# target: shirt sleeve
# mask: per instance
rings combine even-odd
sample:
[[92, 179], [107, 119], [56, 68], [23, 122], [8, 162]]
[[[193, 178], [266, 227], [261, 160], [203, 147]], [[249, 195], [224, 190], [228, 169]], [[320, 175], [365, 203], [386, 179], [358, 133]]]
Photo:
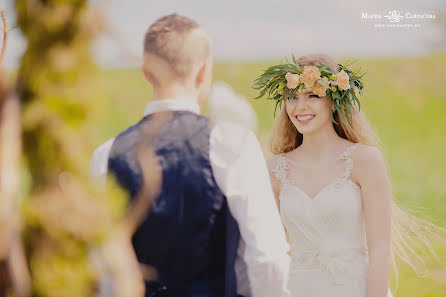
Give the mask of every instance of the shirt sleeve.
[[105, 184], [108, 168], [108, 161], [110, 152], [115, 138], [112, 138], [107, 141], [101, 145], [97, 148], [95, 150], [92, 155], [90, 162], [90, 178], [101, 183], [105, 188]]
[[250, 289], [252, 297], [290, 296], [287, 287], [290, 259], [288, 254], [289, 248], [284, 230], [276, 204], [264, 156], [257, 138], [254, 133], [237, 125], [226, 123], [220, 123], [215, 126], [211, 132], [210, 143], [210, 158], [212, 168], [217, 184], [226, 196], [231, 213], [236, 220], [240, 229], [243, 251], [241, 256], [246, 265]]

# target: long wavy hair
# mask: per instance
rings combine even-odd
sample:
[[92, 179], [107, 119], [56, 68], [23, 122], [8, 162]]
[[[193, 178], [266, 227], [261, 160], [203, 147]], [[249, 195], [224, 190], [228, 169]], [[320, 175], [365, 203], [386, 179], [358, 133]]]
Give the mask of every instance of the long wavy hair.
[[[392, 198], [391, 205], [391, 263], [396, 281], [396, 289], [398, 286], [398, 271], [396, 263], [397, 258], [409, 265], [420, 276], [429, 269], [426, 263], [426, 256], [432, 258], [441, 263], [432, 245], [433, 241], [446, 242], [446, 230], [426, 220], [413, 215], [407, 211], [400, 208]], [[286, 101], [282, 104], [280, 112], [276, 120], [271, 134], [269, 140], [270, 151], [274, 154], [279, 154], [289, 152], [300, 146], [303, 140], [303, 135], [299, 133], [287, 114], [286, 105]], [[339, 136], [354, 143], [359, 143], [371, 146], [380, 147], [381, 143], [371, 127], [364, 113], [354, 109], [352, 112], [352, 125], [346, 125], [340, 118], [338, 111], [334, 111], [333, 116], [338, 124], [333, 123], [333, 127]], [[307, 55], [299, 58], [296, 62], [302, 66], [314, 66], [322, 64], [329, 65], [335, 74], [339, 72], [338, 63], [332, 58], [326, 55]]]

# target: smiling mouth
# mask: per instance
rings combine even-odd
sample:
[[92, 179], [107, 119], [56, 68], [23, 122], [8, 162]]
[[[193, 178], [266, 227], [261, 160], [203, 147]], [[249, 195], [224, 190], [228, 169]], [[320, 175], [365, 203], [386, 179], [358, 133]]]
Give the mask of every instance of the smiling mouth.
[[311, 121], [315, 116], [316, 115], [296, 115], [295, 117], [299, 123], [304, 124], [305, 124]]

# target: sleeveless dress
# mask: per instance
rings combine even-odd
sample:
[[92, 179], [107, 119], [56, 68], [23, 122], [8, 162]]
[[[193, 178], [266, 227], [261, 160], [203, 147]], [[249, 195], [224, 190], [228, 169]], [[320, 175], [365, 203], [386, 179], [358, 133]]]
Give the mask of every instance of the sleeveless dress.
[[[351, 157], [352, 152], [357, 148], [359, 144], [353, 144], [340, 156], [344, 164], [344, 173], [322, 189], [313, 198], [309, 196], [296, 186], [292, 180], [288, 179], [289, 160], [282, 154], [275, 156], [276, 160], [275, 167], [272, 171], [281, 184], [281, 188], [279, 196], [281, 217], [289, 237], [291, 249], [291, 266], [288, 286], [292, 297], [366, 297], [368, 266], [368, 258], [362, 196], [360, 187], [350, 179], [354, 163]], [[389, 289], [388, 297], [392, 296]]]

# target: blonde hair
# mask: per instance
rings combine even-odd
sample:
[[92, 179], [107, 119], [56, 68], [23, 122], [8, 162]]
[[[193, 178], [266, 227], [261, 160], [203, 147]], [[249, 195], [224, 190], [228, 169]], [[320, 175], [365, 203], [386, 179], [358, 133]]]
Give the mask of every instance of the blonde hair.
[[[446, 242], [446, 230], [426, 220], [417, 217], [402, 209], [392, 200], [391, 205], [391, 263], [396, 279], [396, 288], [398, 285], [398, 271], [396, 263], [396, 259], [398, 258], [407, 264], [420, 276], [420, 265], [427, 271], [427, 266], [422, 254], [431, 256], [441, 263], [430, 241], [435, 240]], [[286, 101], [281, 107], [279, 115], [275, 122], [269, 141], [270, 149], [273, 154], [279, 154], [289, 152], [300, 146], [302, 143], [303, 138], [289, 118], [286, 108]], [[339, 136], [354, 143], [360, 143], [371, 146], [379, 147], [380, 143], [378, 139], [363, 113], [355, 109], [352, 113], [352, 125], [348, 126], [341, 121], [337, 110], [332, 114], [338, 124], [333, 123], [334, 129]], [[303, 66], [307, 66], [325, 64], [330, 66], [334, 73], [339, 72], [338, 65], [334, 59], [326, 55], [309, 55], [300, 57], [296, 62]]]
[[[210, 41], [207, 35], [197, 22], [187, 17], [176, 14], [169, 14], [157, 20], [150, 26], [145, 35], [144, 42], [144, 55], [150, 54], [163, 60], [179, 79], [183, 79], [189, 75], [193, 67], [197, 62], [201, 62], [209, 56], [211, 52]], [[156, 80], [156, 73], [149, 69], [149, 71]]]

